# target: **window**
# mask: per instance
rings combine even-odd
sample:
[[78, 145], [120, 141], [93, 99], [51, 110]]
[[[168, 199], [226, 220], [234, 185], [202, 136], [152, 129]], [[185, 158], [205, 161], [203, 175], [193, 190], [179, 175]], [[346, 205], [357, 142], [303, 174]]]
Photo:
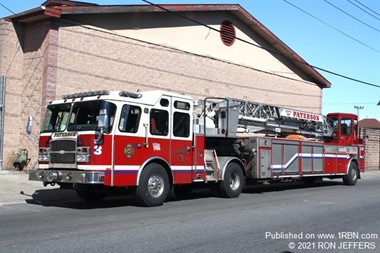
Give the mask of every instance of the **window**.
[[150, 114], [150, 133], [153, 135], [157, 135], [166, 136], [168, 133], [168, 112], [163, 110], [155, 109], [151, 109]]
[[109, 126], [104, 129], [105, 134], [111, 132], [115, 117], [116, 107], [113, 103], [98, 100], [96, 101], [92, 101], [80, 102], [74, 103], [70, 117], [68, 131], [81, 131], [98, 130], [98, 122], [99, 114], [100, 110], [105, 110], [107, 117], [107, 125]]
[[160, 100], [160, 105], [163, 107], [168, 107], [169, 105], [169, 100], [164, 98]]
[[41, 131], [42, 132], [57, 132], [66, 130], [67, 125], [70, 112], [71, 108], [71, 104], [60, 104], [56, 105], [49, 105], [47, 108], [42, 126]]
[[351, 120], [350, 118], [346, 119], [348, 118], [342, 118], [341, 123], [341, 134], [344, 135], [351, 135], [351, 128], [352, 130], [351, 126], [352, 122], [351, 124]]
[[189, 137], [190, 129], [190, 118], [189, 114], [185, 113], [176, 112], [174, 113], [173, 128], [173, 135], [177, 137]]
[[177, 109], [185, 110], [189, 110], [190, 108], [190, 104], [186, 102], [179, 101], [175, 101], [174, 106]]
[[130, 105], [124, 105], [121, 112], [121, 116], [119, 124], [119, 129], [121, 132], [136, 133], [138, 130], [141, 113], [141, 108], [136, 106]]
[[108, 122], [108, 127], [104, 130], [107, 134], [112, 130], [113, 122], [115, 117], [116, 107], [114, 104], [106, 101], [98, 101], [91, 101], [77, 102], [72, 105], [71, 103], [63, 104], [49, 105], [47, 109], [42, 127], [41, 132], [61, 132], [66, 130], [69, 131], [90, 131], [98, 130], [98, 122], [99, 114], [100, 110], [105, 110], [107, 115]]

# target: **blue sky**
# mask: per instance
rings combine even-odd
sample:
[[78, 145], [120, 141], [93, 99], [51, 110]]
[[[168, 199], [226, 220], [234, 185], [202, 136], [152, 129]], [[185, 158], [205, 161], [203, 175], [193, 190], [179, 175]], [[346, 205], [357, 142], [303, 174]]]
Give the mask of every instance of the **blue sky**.
[[[380, 99], [380, 0], [251, 0], [243, 1], [233, 0], [227, 1], [223, 0], [193, 1], [168, 1], [150, 0], [157, 4], [183, 3], [202, 4], [212, 3], [231, 4], [239, 4], [269, 29], [286, 44], [310, 64], [349, 77], [373, 84], [377, 87], [345, 79], [325, 72], [319, 71], [333, 86], [329, 89], [325, 89], [323, 93], [323, 113], [334, 112], [345, 112], [358, 113], [354, 106], [365, 106], [360, 112], [360, 118], [376, 118], [380, 121], [380, 106], [376, 106]], [[29, 0], [0, 0], [1, 4], [16, 13], [39, 6], [45, 1]], [[115, 0], [109, 1], [93, 0], [88, 2], [100, 4], [146, 4], [142, 1], [136, 0], [127, 1]], [[0, 18], [13, 14], [0, 5]], [[296, 8], [292, 4], [321, 20], [319, 21]], [[354, 5], [355, 4], [365, 10], [365, 12]], [[342, 10], [341, 11], [331, 5], [332, 4]]]

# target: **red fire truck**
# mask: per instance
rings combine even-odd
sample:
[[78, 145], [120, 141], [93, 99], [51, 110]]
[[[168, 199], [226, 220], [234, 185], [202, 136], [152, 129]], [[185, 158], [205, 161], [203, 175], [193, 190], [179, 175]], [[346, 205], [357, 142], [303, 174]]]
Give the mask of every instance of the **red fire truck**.
[[171, 190], [178, 192], [189, 190], [195, 184], [208, 184], [214, 186], [222, 197], [232, 198], [240, 195], [247, 181], [258, 183], [295, 179], [300, 179], [310, 183], [319, 178], [342, 178], [346, 185], [355, 185], [364, 169], [364, 147], [359, 139], [356, 115], [345, 113], [331, 113], [326, 116], [281, 107], [226, 97], [208, 97], [196, 103], [190, 96], [164, 91], [131, 92], [102, 90], [93, 92], [77, 93], [63, 96], [61, 100], [53, 101], [48, 105], [42, 125], [39, 141], [38, 168], [30, 171], [29, 179], [43, 182], [45, 186], [49, 184], [58, 184], [62, 187], [75, 189], [81, 198], [87, 200], [99, 200], [105, 197], [110, 189], [127, 188], [133, 192], [139, 204], [147, 206], [162, 205]]

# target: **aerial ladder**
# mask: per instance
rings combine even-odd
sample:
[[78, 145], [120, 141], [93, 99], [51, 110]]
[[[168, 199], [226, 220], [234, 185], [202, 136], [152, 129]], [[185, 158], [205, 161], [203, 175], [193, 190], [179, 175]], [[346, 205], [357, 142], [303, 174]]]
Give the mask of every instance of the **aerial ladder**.
[[283, 137], [293, 134], [301, 135], [307, 138], [313, 138], [319, 140], [332, 136], [334, 129], [326, 116], [319, 114], [286, 108], [278, 106], [260, 103], [233, 98], [207, 98], [198, 102], [203, 106], [203, 111], [199, 116], [199, 124], [203, 126], [207, 137], [230, 137], [234, 138], [238, 133], [260, 133], [271, 134], [277, 137]]
[[342, 178], [346, 184], [354, 185], [359, 177], [360, 171], [364, 171], [364, 146], [358, 136], [360, 132], [357, 128], [357, 116], [349, 113], [331, 113], [326, 116], [319, 114], [272, 105], [233, 98], [210, 98], [203, 99], [199, 104], [202, 111], [197, 117], [200, 131], [205, 137], [205, 156], [204, 156], [207, 181], [222, 180], [228, 164], [234, 162], [244, 168], [244, 172], [247, 179], [262, 180], [275, 180], [285, 178], [302, 177], [303, 180], [312, 181], [319, 177]]

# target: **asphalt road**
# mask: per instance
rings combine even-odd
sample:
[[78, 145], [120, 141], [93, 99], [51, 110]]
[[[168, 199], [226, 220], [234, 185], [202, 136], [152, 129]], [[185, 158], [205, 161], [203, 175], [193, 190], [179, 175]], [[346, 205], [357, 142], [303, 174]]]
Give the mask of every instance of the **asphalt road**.
[[63, 252], [233, 252], [380, 252], [380, 176], [358, 181], [357, 186], [345, 186], [339, 181], [328, 181], [311, 186], [307, 186], [301, 183], [276, 185], [250, 186], [238, 199], [225, 199], [216, 197], [207, 189], [197, 190], [187, 199], [179, 201], [170, 201], [159, 207], [149, 208], [137, 207], [131, 197], [111, 197], [99, 203], [82, 202], [72, 191], [55, 189], [38, 190], [31, 196], [26, 196], [26, 203], [0, 206], [0, 252], [8, 253]]

